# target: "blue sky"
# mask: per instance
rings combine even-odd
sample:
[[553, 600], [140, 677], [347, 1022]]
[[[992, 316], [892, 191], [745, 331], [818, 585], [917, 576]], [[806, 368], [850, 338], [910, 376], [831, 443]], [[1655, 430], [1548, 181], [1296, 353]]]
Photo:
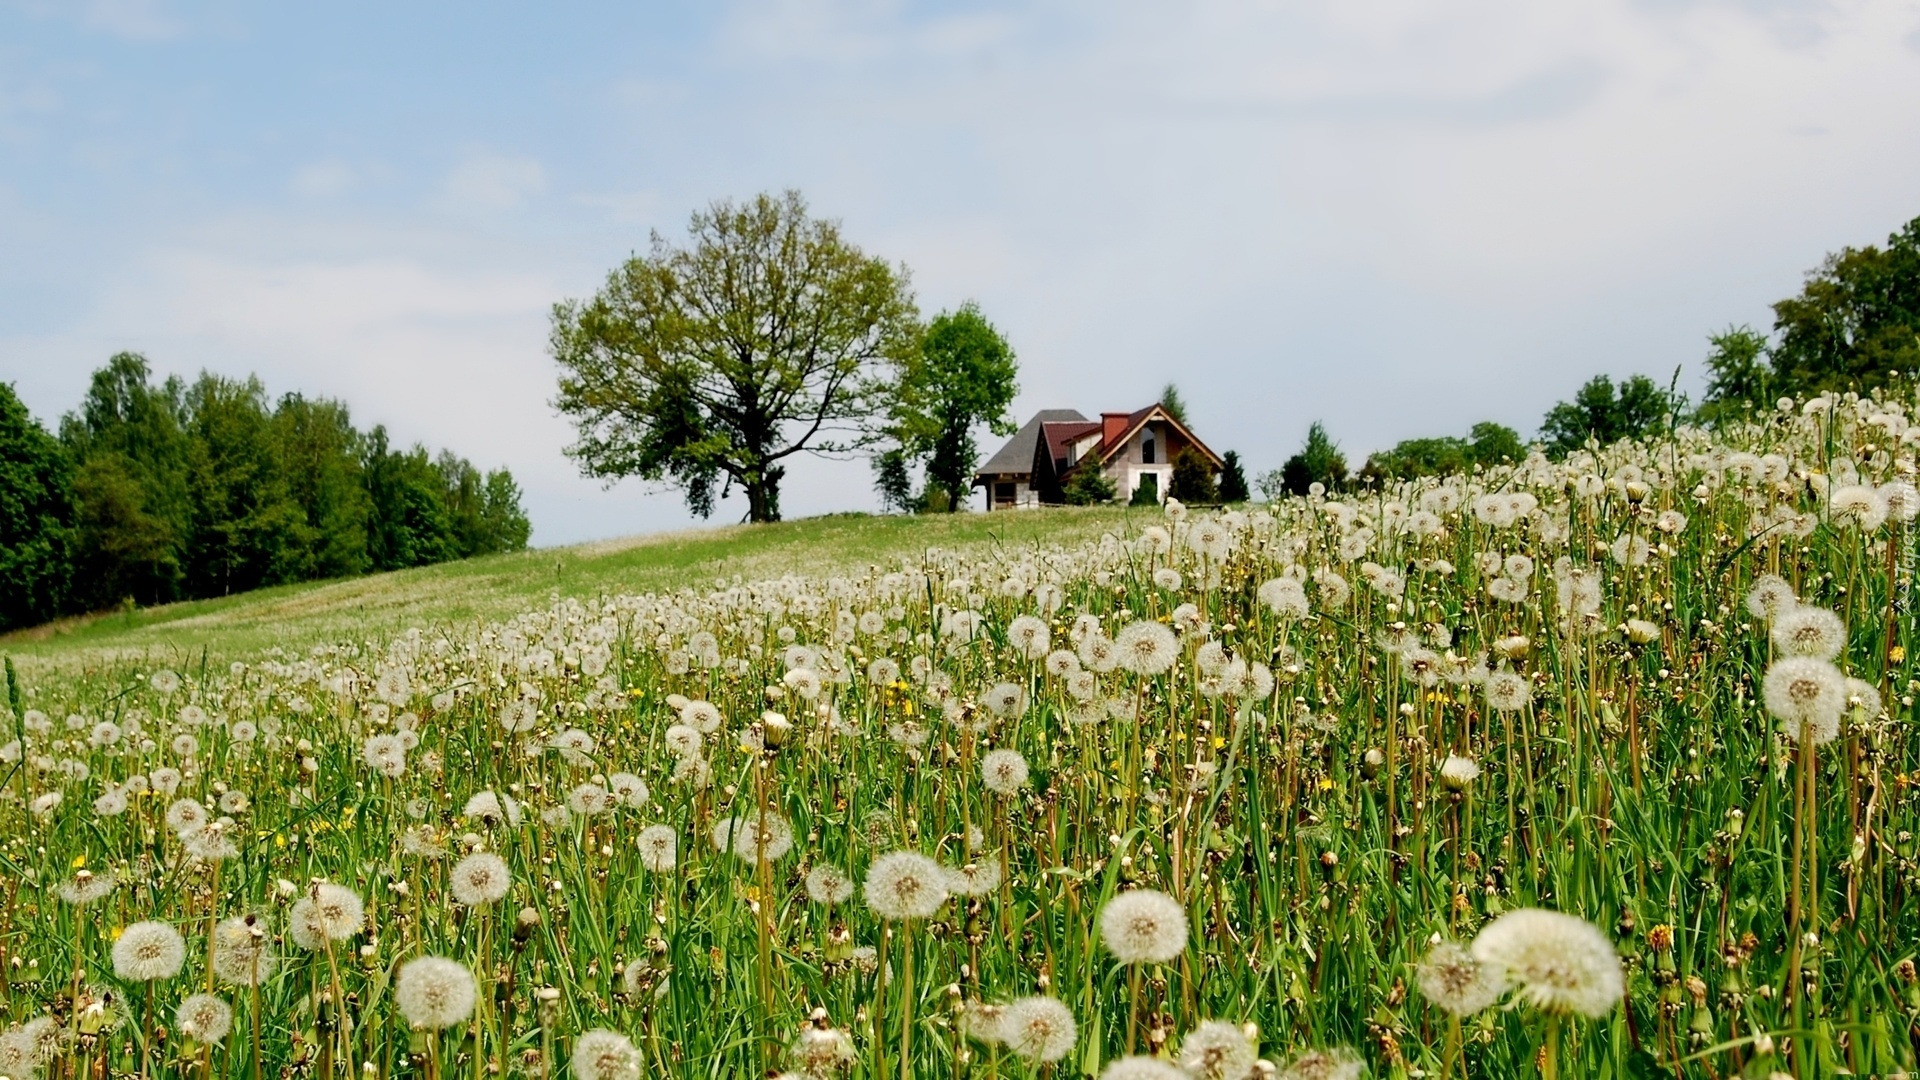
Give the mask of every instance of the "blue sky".
[[[552, 302], [590, 293], [615, 264], [709, 200], [795, 186], [868, 251], [908, 265], [927, 313], [973, 298], [1009, 334], [1023, 362], [1018, 408], [1133, 409], [1176, 380], [1202, 436], [1260, 469], [1276, 467], [1318, 417], [1355, 459], [1405, 436], [1456, 433], [1485, 418], [1532, 432], [1544, 410], [1594, 372], [1672, 374], [1696, 388], [1707, 332], [1757, 322], [1830, 249], [1880, 241], [1920, 209], [1920, 3], [1684, 0], [1247, 3], [1111, 0], [921, 4], [860, 0], [530, 5], [482, 3], [263, 5], [165, 0], [0, 0], [0, 371], [48, 423], [76, 403], [90, 371], [117, 349], [142, 350], [162, 372], [258, 372], [270, 388], [343, 397], [361, 421], [516, 472], [543, 544], [679, 526], [689, 520], [676, 493], [582, 480], [560, 453], [571, 431], [548, 407], [555, 373], [543, 347]], [[798, 462], [789, 472], [788, 513], [872, 507], [864, 463]]]

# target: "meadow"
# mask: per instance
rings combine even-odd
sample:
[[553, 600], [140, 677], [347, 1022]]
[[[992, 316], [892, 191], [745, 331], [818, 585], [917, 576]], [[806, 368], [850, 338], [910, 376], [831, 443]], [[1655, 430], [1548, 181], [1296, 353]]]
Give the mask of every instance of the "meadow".
[[1912, 1074], [1920, 1044], [1920, 754], [1914, 716], [1915, 398], [1905, 393], [1789, 402], [1751, 422], [1372, 491], [1211, 510], [1040, 512], [934, 521], [850, 518], [665, 540], [641, 547], [522, 555], [99, 620], [7, 643], [11, 741], [1, 747], [0, 1076], [307, 1077], [1106, 1077], [1112, 1080], [1400, 1077], [1748, 1077]]

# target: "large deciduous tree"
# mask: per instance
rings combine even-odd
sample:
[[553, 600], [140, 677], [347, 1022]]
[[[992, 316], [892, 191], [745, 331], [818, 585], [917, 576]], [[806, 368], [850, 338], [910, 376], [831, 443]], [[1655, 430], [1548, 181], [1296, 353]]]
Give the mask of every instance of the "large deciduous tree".
[[1794, 394], [1849, 388], [1867, 389], [1885, 382], [1896, 374], [1920, 368], [1920, 217], [1890, 236], [1885, 247], [1846, 248], [1830, 256], [1809, 275], [1800, 294], [1773, 304], [1777, 342], [1771, 350], [1772, 376]]
[[0, 383], [0, 630], [49, 620], [61, 612], [70, 582], [73, 511], [71, 496], [71, 464], [64, 447], [30, 415], [10, 384]]
[[910, 362], [919, 337], [917, 313], [905, 269], [896, 269], [843, 240], [837, 222], [811, 217], [802, 196], [791, 191], [738, 203], [722, 200], [693, 215], [685, 247], [654, 234], [649, 254], [629, 259], [590, 300], [560, 302], [552, 312], [551, 352], [562, 370], [555, 406], [575, 423], [579, 439], [567, 450], [586, 474], [610, 480], [630, 476], [677, 485], [696, 514], [710, 516], [721, 481], [745, 490], [752, 522], [778, 521], [783, 461], [797, 453], [846, 453], [871, 438], [886, 420], [887, 371]]
[[899, 449], [882, 454], [877, 465], [883, 498], [893, 499], [888, 484], [898, 485], [898, 473], [906, 461], [924, 461], [929, 494], [942, 493], [946, 510], [959, 510], [971, 489], [973, 472], [980, 456], [973, 432], [982, 423], [998, 435], [1012, 435], [1017, 426], [1008, 410], [1017, 391], [1017, 366], [1013, 348], [971, 301], [952, 312], [941, 312], [928, 326], [917, 353], [902, 368], [893, 403], [893, 431]]
[[1540, 432], [1550, 454], [1562, 456], [1586, 444], [1590, 438], [1605, 446], [1624, 438], [1642, 438], [1669, 424], [1684, 406], [1684, 400], [1671, 388], [1663, 389], [1645, 375], [1634, 375], [1617, 385], [1606, 375], [1596, 375], [1580, 388], [1571, 402], [1558, 402], [1544, 417]]

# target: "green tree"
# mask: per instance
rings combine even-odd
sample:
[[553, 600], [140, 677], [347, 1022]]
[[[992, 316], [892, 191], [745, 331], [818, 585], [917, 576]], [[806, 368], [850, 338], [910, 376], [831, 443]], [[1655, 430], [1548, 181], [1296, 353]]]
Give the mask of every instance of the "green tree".
[[1683, 403], [1671, 389], [1663, 389], [1643, 375], [1634, 375], [1616, 387], [1610, 377], [1599, 374], [1582, 386], [1571, 402], [1559, 402], [1545, 416], [1540, 433], [1550, 453], [1558, 457], [1585, 445], [1589, 437], [1606, 446], [1624, 438], [1641, 438], [1667, 426]]
[[1116, 487], [1099, 468], [1090, 463], [1083, 467], [1071, 470], [1062, 489], [1062, 497], [1067, 504], [1076, 506], [1099, 505], [1112, 502], [1116, 496]]
[[1251, 496], [1243, 466], [1236, 451], [1228, 450], [1223, 455], [1224, 466], [1220, 476], [1218, 498], [1223, 503], [1243, 503], [1249, 501]]
[[443, 477], [424, 447], [416, 446], [407, 451], [391, 450], [384, 426], [377, 426], [367, 437], [363, 468], [370, 502], [368, 550], [373, 569], [382, 571], [432, 564], [458, 557], [458, 545], [447, 509]]
[[1525, 458], [1526, 450], [1517, 432], [1513, 429], [1491, 421], [1483, 421], [1474, 425], [1470, 430], [1470, 456], [1473, 463], [1484, 466], [1517, 463]]
[[1361, 481], [1373, 483], [1410, 480], [1418, 477], [1470, 472], [1474, 466], [1489, 466], [1517, 462], [1525, 456], [1524, 447], [1514, 429], [1490, 421], [1474, 424], [1468, 438], [1432, 437], [1403, 440], [1390, 449], [1370, 455], [1359, 475]]
[[368, 527], [371, 505], [363, 474], [362, 437], [352, 424], [347, 407], [343, 403], [291, 394], [284, 395], [274, 410], [271, 427], [278, 468], [290, 499], [298, 506], [303, 522], [297, 531], [302, 541], [283, 555], [289, 579], [301, 580], [359, 575], [370, 567]]
[[1185, 446], [1173, 455], [1171, 480], [1168, 495], [1183, 502], [1212, 503], [1219, 500], [1212, 466], [1206, 457], [1190, 446]]
[[1176, 385], [1170, 382], [1161, 391], [1159, 403], [1164, 411], [1184, 427], [1189, 426], [1185, 403]]
[[1709, 336], [1710, 349], [1706, 360], [1708, 384], [1698, 415], [1702, 420], [1713, 422], [1746, 414], [1756, 406], [1769, 407], [1776, 396], [1776, 380], [1768, 360], [1768, 342], [1766, 336], [1744, 324]]
[[110, 606], [127, 597], [146, 604], [171, 601], [184, 595], [185, 560], [192, 515], [188, 476], [190, 443], [183, 426], [183, 386], [174, 378], [155, 388], [147, 361], [136, 353], [119, 353], [94, 374], [79, 410], [62, 418], [60, 436], [75, 464], [76, 519], [75, 602], [88, 609]]
[[1319, 483], [1329, 490], [1336, 489], [1345, 482], [1347, 475], [1347, 464], [1344, 456], [1326, 431], [1322, 422], [1316, 420], [1311, 424], [1301, 450], [1284, 462], [1281, 472], [1282, 486], [1286, 492], [1297, 495], [1307, 495], [1313, 483]]
[[790, 191], [779, 197], [763, 194], [742, 205], [722, 200], [691, 216], [688, 246], [675, 246], [656, 233], [649, 254], [628, 260], [590, 300], [561, 302], [552, 310], [551, 352], [562, 369], [555, 406], [575, 423], [578, 439], [567, 451], [588, 475], [609, 479], [634, 476], [679, 486], [695, 514], [710, 515], [721, 479], [744, 488], [752, 522], [777, 521], [784, 460], [803, 451], [826, 454], [850, 451], [873, 437], [887, 414], [885, 372], [912, 360], [919, 341], [917, 314], [904, 268], [896, 270], [845, 241], [836, 222], [811, 217], [800, 194]]
[[907, 513], [920, 509], [914, 495], [910, 464], [905, 449], [897, 445], [882, 449], [874, 458], [872, 463], [875, 473], [875, 486], [883, 508]]
[[523, 491], [506, 468], [488, 471], [485, 478], [483, 522], [485, 527], [486, 547], [482, 553], [498, 553], [526, 550], [532, 534], [531, 522], [522, 505]]
[[63, 612], [72, 575], [73, 508], [71, 463], [64, 447], [31, 416], [11, 384], [0, 383], [0, 629], [39, 624]]
[[1803, 394], [1852, 387], [1867, 389], [1881, 384], [1897, 373], [1920, 369], [1920, 217], [1890, 236], [1885, 247], [1846, 248], [1829, 256], [1808, 276], [1800, 294], [1773, 304], [1776, 342], [1770, 352], [1772, 376], [1780, 392]]
[[185, 568], [185, 588], [193, 596], [224, 595], [299, 579], [312, 562], [308, 554], [314, 538], [308, 533], [306, 513], [289, 493], [274, 444], [264, 389], [256, 377], [239, 380], [203, 373], [187, 390], [183, 399], [188, 452], [188, 493], [191, 511]]
[[[997, 329], [982, 316], [976, 303], [968, 301], [956, 311], [935, 316], [922, 337], [919, 352], [902, 366], [892, 407], [892, 435], [907, 460], [924, 461], [929, 493], [941, 491], [948, 511], [957, 510], [968, 498], [980, 453], [973, 432], [982, 423], [998, 435], [1011, 435], [1018, 427], [1008, 410], [1017, 391], [1017, 366], [1014, 351]], [[875, 463], [878, 470], [892, 467], [883, 461]]]
[[1406, 439], [1389, 449], [1371, 454], [1359, 474], [1361, 479], [1368, 482], [1404, 481], [1424, 476], [1466, 472], [1472, 460], [1472, 447], [1466, 440], [1451, 436]]
[[464, 558], [524, 549], [531, 533], [530, 523], [520, 508], [520, 490], [508, 471], [503, 469], [482, 475], [468, 460], [443, 450], [434, 465], [442, 481], [442, 494], [455, 558]]

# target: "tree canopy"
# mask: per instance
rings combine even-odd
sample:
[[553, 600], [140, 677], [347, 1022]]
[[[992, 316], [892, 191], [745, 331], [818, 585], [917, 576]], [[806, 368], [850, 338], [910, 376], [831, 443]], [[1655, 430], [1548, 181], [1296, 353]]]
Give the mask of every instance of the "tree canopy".
[[742, 203], [721, 200], [692, 215], [684, 247], [653, 233], [650, 251], [619, 266], [595, 296], [554, 306], [550, 350], [562, 370], [555, 406], [575, 423], [578, 439], [567, 451], [585, 474], [610, 480], [631, 476], [678, 485], [694, 513], [707, 517], [733, 484], [745, 490], [752, 522], [778, 521], [783, 461], [797, 453], [845, 453], [873, 438], [885, 421], [888, 373], [912, 361], [920, 340], [917, 313], [905, 268], [896, 269], [842, 239], [838, 222], [812, 217], [798, 191], [761, 195]]
[[980, 455], [974, 432], [982, 424], [998, 435], [1011, 435], [1018, 427], [1008, 409], [1017, 391], [1017, 358], [1006, 339], [981, 313], [976, 303], [969, 301], [953, 312], [942, 312], [929, 323], [917, 351], [901, 367], [890, 406], [892, 422], [889, 433], [897, 447], [881, 453], [876, 462], [883, 499], [900, 502], [894, 491], [908, 462], [924, 462], [929, 497], [937, 492], [947, 511], [956, 510], [966, 502]]
[[70, 551], [73, 519], [70, 460], [63, 446], [34, 420], [9, 384], [0, 383], [0, 629], [49, 621], [61, 611], [68, 589], [71, 571]]
[[1605, 446], [1624, 438], [1641, 438], [1670, 424], [1685, 403], [1672, 390], [1661, 388], [1645, 375], [1635, 375], [1616, 385], [1608, 375], [1596, 375], [1581, 387], [1572, 401], [1562, 401], [1551, 408], [1542, 422], [1541, 436], [1550, 454], [1563, 455], [1586, 444], [1590, 438]]
[[445, 451], [435, 460], [424, 447], [391, 450], [383, 428], [364, 435], [354, 428], [344, 404], [290, 394], [271, 404], [260, 381], [202, 374], [191, 383], [172, 377], [156, 385], [144, 357], [122, 352], [94, 373], [80, 407], [63, 418], [57, 440], [34, 422], [9, 387], [0, 386], [0, 626], [15, 626], [131, 602], [149, 604], [225, 594], [275, 584], [401, 568], [451, 558], [524, 548], [531, 532], [516, 483], [505, 469], [483, 474], [467, 461]]
[[1708, 384], [1698, 416], [1709, 423], [1741, 415], [1753, 408], [1765, 408], [1782, 395], [1805, 396], [1837, 389], [1871, 390], [1900, 374], [1920, 370], [1920, 217], [1890, 236], [1885, 246], [1848, 247], [1829, 255], [1807, 276], [1799, 294], [1774, 303], [1773, 338], [1750, 326], [1735, 326], [1709, 336]]
[[1846, 248], [1829, 256], [1807, 278], [1800, 293], [1773, 304], [1776, 342], [1770, 351], [1772, 374], [1787, 392], [1799, 394], [1854, 387], [1865, 389], [1884, 383], [1896, 373], [1920, 370], [1920, 220], [1919, 216], [1890, 236], [1885, 247]]
[[[1348, 470], [1345, 458], [1320, 421], [1311, 423], [1301, 450], [1284, 462], [1278, 477], [1278, 490], [1297, 495], [1307, 495], [1315, 482], [1329, 489], [1337, 488], [1346, 481]], [[1272, 499], [1276, 493], [1272, 478], [1263, 478], [1263, 493]]]
[[1417, 477], [1469, 472], [1474, 466], [1488, 466], [1519, 461], [1526, 454], [1517, 432], [1503, 425], [1489, 421], [1475, 424], [1466, 438], [1448, 436], [1407, 439], [1386, 450], [1371, 454], [1358, 476], [1363, 481], [1411, 480]]

